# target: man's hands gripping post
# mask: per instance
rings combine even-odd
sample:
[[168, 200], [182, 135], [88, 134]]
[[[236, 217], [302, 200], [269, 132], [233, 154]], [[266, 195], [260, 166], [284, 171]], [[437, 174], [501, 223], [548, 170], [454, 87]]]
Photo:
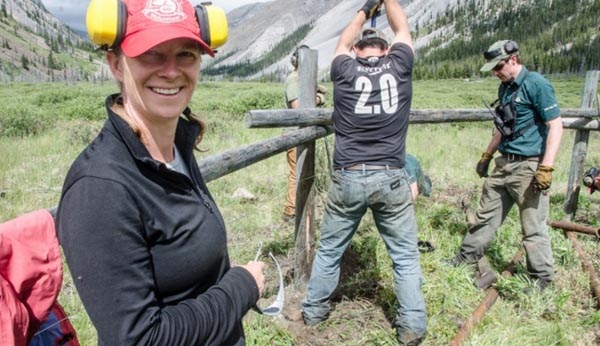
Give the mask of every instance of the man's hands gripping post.
[[383, 2], [383, 0], [367, 0], [363, 7], [357, 12], [364, 11], [365, 15], [366, 15], [366, 19], [369, 19], [375, 15], [380, 9]]
[[488, 153], [489, 152], [484, 152], [481, 157], [476, 166], [476, 171], [480, 178], [484, 177], [488, 177], [488, 171], [490, 162], [493, 157], [492, 154]]
[[537, 170], [534, 176], [534, 181], [533, 183], [535, 188], [540, 191], [544, 191], [549, 189], [551, 185], [552, 181], [552, 173], [554, 169], [552, 167], [543, 165], [539, 165]]

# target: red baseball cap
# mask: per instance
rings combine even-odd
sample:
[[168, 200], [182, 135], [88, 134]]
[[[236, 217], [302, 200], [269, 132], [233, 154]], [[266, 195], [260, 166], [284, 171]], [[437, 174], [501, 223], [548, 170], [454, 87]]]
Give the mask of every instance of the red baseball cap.
[[202, 49], [213, 58], [214, 53], [207, 43], [202, 40], [200, 34], [200, 28], [197, 21], [195, 10], [188, 0], [124, 0], [127, 8], [127, 24], [125, 37], [120, 46], [124, 54], [129, 57], [135, 57], [140, 55], [157, 45], [170, 40], [180, 38], [188, 38], [198, 42]]

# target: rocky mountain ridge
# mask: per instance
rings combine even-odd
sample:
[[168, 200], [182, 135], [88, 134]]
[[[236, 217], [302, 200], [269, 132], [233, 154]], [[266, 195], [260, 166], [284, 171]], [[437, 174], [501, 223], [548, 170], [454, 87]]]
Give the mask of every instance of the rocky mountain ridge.
[[[545, 74], [582, 74], [591, 69], [597, 69], [600, 65], [600, 2], [596, 0], [467, 0], [399, 0], [407, 14], [417, 57], [414, 73], [415, 78], [467, 78], [480, 76], [481, 52], [498, 39], [514, 39], [526, 48], [522, 58], [527, 67]], [[339, 35], [359, 8], [364, 4], [364, 0], [333, 1], [329, 0], [274, 0], [269, 2], [248, 5], [228, 13], [231, 40], [224, 46], [216, 59], [208, 62], [205, 74], [216, 78], [273, 80], [280, 82], [290, 70], [289, 57], [297, 46], [304, 44], [318, 51], [319, 78], [327, 80], [329, 67]], [[377, 28], [392, 36], [386, 17], [382, 15], [377, 21]]]
[[[320, 76], [326, 75], [339, 35], [355, 13], [363, 5], [364, 0], [333, 1], [329, 0], [276, 0], [268, 2], [251, 4], [237, 8], [227, 13], [229, 24], [229, 41], [219, 50], [219, 55], [226, 58], [217, 58], [211, 66], [213, 68], [258, 60], [277, 44], [284, 40], [293, 32], [304, 25], [310, 25], [309, 33], [299, 42], [294, 42], [293, 46], [304, 44], [318, 51]], [[406, 12], [412, 29], [418, 26], [423, 27], [447, 9], [456, 5], [461, 0], [400, 0]], [[290, 70], [288, 54], [261, 71], [247, 77], [254, 80], [265, 74], [277, 74], [283, 76]], [[377, 22], [377, 27], [391, 36], [392, 34], [386, 19], [382, 15]], [[427, 36], [414, 41], [416, 48], [430, 40]]]
[[[526, 47], [525, 63], [533, 69], [543, 73], [581, 73], [600, 67], [600, 19], [600, 2], [596, 0], [468, 0], [399, 0], [408, 16], [417, 56], [414, 78], [467, 78], [480, 76], [481, 51], [498, 38], [513, 38]], [[218, 52], [215, 58], [206, 58], [201, 78], [239, 80], [259, 80], [282, 81], [292, 68], [288, 59], [297, 46], [304, 44], [318, 51], [319, 79], [328, 79], [329, 66], [339, 35], [365, 0], [273, 0], [239, 7], [227, 13], [229, 25], [229, 40]], [[0, 82], [71, 81], [86, 81], [111, 78], [102, 55], [95, 51], [88, 39], [77, 34], [46, 10], [40, 0], [0, 0]], [[377, 28], [393, 36], [386, 19], [383, 14], [377, 21]]]

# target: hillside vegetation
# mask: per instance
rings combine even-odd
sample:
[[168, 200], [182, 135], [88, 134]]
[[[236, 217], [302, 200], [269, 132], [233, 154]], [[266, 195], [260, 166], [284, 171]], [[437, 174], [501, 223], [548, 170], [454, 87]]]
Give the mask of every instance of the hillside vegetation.
[[447, 9], [445, 15], [437, 18], [428, 26], [416, 29], [416, 37], [432, 34], [433, 38], [428, 45], [419, 49], [415, 72], [415, 77], [424, 79], [437, 78], [463, 78], [478, 75], [482, 62], [482, 53], [495, 41], [501, 39], [513, 39], [523, 48], [522, 55], [523, 62], [531, 69], [546, 74], [583, 74], [585, 71], [600, 68], [600, 2], [593, 0], [500, 0], [496, 1], [460, 0], [457, 7]]
[[[482, 61], [481, 53], [496, 40], [509, 38], [517, 41], [522, 48], [522, 59], [529, 68], [546, 74], [563, 75], [582, 75], [585, 71], [600, 68], [600, 2], [592, 0], [458, 0], [455, 6], [449, 6], [443, 14], [417, 22], [426, 24], [414, 27], [413, 39], [428, 43], [418, 47], [414, 76], [416, 80], [484, 77], [479, 71]], [[0, 5], [0, 82], [91, 81], [108, 78], [108, 73], [101, 67], [99, 57], [89, 39], [80, 37], [45, 10], [38, 0], [1, 0]], [[285, 2], [275, 1], [268, 10], [244, 12], [247, 17], [235, 17], [230, 26], [236, 37], [231, 36], [228, 44], [243, 41], [246, 47], [230, 51], [227, 45], [223, 47], [223, 55], [218, 55], [204, 73], [214, 78], [234, 80], [252, 78], [264, 81], [281, 81], [289, 68], [286, 57], [315, 30], [323, 30], [314, 24], [331, 9], [342, 11], [344, 5], [322, 2], [301, 8], [308, 21], [294, 28], [291, 22], [280, 23], [272, 27], [273, 22], [291, 16]], [[247, 24], [252, 27], [252, 32], [272, 31], [262, 36], [268, 37], [277, 36], [267, 48], [254, 41], [260, 38], [246, 35]], [[238, 54], [256, 58], [246, 58], [231, 64], [222, 64]], [[270, 11], [268, 21], [255, 23], [256, 17]], [[328, 37], [334, 37], [340, 32], [330, 32]], [[442, 3], [450, 3], [446, 0], [438, 0]]]
[[[436, 16], [434, 11], [425, 9], [410, 12], [415, 16], [408, 18], [413, 30], [412, 36], [417, 48], [417, 57], [414, 75], [416, 79], [476, 78], [488, 75], [478, 72], [483, 62], [482, 52], [498, 39], [514, 39], [522, 48], [522, 57], [525, 64], [531, 69], [547, 74], [582, 75], [586, 71], [600, 67], [600, 2], [592, 0], [439, 0], [427, 3], [433, 8], [446, 3], [447, 9]], [[253, 52], [253, 44], [249, 43], [235, 51], [230, 51], [228, 46], [224, 47], [225, 56], [217, 58], [214, 63], [215, 67], [206, 69], [207, 74], [231, 80], [251, 78], [274, 81], [282, 81], [288, 68], [287, 58], [298, 44], [307, 42], [321, 53], [333, 51], [335, 42], [343, 26], [327, 26], [322, 19], [330, 13], [319, 19], [305, 23], [296, 30], [288, 30], [285, 37], [269, 46], [269, 50], [258, 57]], [[269, 21], [257, 22], [250, 16], [244, 18], [251, 29], [276, 30], [277, 19], [284, 17], [288, 13], [272, 13]], [[347, 22], [355, 12], [348, 13], [346, 4], [338, 4], [330, 10], [342, 14], [333, 21]], [[324, 79], [328, 78], [326, 66], [319, 61], [319, 71]], [[239, 25], [231, 30], [240, 36], [246, 25]], [[417, 1], [402, 1], [406, 8], [413, 7]], [[238, 60], [234, 59], [237, 55], [254, 57]], [[423, 18], [421, 12], [429, 12], [429, 17]], [[380, 17], [379, 24], [387, 21]], [[228, 60], [236, 60], [231, 65]]]
[[16, 1], [12, 0], [3, 0], [0, 4], [0, 82], [40, 82], [63, 81], [90, 81], [94, 79], [99, 68], [98, 63], [98, 56], [94, 51], [94, 47], [88, 40], [81, 37], [44, 9], [40, 2], [29, 0]]
[[[342, 263], [342, 278], [334, 300], [335, 308], [329, 320], [318, 327], [307, 327], [292, 318], [304, 293], [294, 291], [290, 285], [294, 246], [293, 227], [281, 219], [287, 179], [285, 154], [280, 154], [207, 184], [227, 223], [230, 256], [235, 263], [244, 263], [253, 258], [258, 240], [276, 255], [286, 274], [287, 289], [284, 315], [273, 319], [249, 312], [244, 320], [248, 345], [320, 345], [335, 346], [396, 345], [395, 335], [391, 327], [395, 303], [391, 265], [371, 217], [365, 217]], [[433, 182], [433, 196], [416, 198], [416, 208], [420, 239], [433, 241], [437, 250], [421, 255], [428, 320], [428, 336], [423, 345], [447, 345], [486, 294], [474, 287], [471, 268], [448, 268], [440, 263], [455, 254], [466, 231], [465, 202], [473, 210], [476, 206], [482, 184], [473, 167], [490, 139], [492, 123], [476, 123], [414, 124], [410, 126], [407, 142], [408, 151], [417, 157]], [[0, 84], [0, 96], [4, 101], [0, 118], [0, 222], [39, 208], [48, 208], [57, 205], [65, 175], [75, 157], [95, 135], [105, 119], [103, 105], [105, 96], [118, 91], [115, 84], [68, 84]], [[541, 294], [526, 295], [522, 291], [530, 285], [523, 265], [517, 265], [517, 276], [497, 283], [501, 297], [470, 335], [467, 345], [491, 346], [536, 345], [592, 346], [600, 344], [600, 313], [590, 292], [589, 281], [571, 244], [559, 230], [550, 229], [556, 272], [555, 284]], [[201, 147], [207, 151], [196, 154], [199, 159], [282, 134], [282, 129], [246, 129], [243, 123], [244, 112], [253, 109], [284, 109], [281, 83], [258, 83], [201, 82], [190, 106], [207, 120], [209, 128]], [[417, 81], [414, 85], [414, 108], [480, 108], [481, 98], [493, 99], [498, 82], [494, 79]], [[551, 194], [550, 220], [562, 220], [574, 135], [574, 130], [566, 130], [556, 163]], [[494, 269], [501, 272], [520, 246], [520, 227], [517, 213], [514, 209], [498, 232], [496, 240], [487, 254]], [[82, 345], [96, 345], [96, 333], [81, 303], [65, 265], [64, 285], [59, 298], [75, 326]], [[329, 181], [325, 148], [333, 139], [317, 141], [316, 186], [316, 225], [319, 226]], [[600, 228], [600, 194], [582, 191], [579, 197], [579, 208], [575, 222]], [[577, 108], [584, 85], [582, 78], [552, 79], [562, 108]], [[580, 242], [596, 268], [600, 269], [600, 243], [590, 236], [579, 235]], [[600, 166], [600, 134], [591, 132], [585, 166]], [[232, 195], [241, 186], [255, 195], [255, 201], [240, 200]], [[267, 277], [275, 275], [270, 268]], [[267, 296], [266, 303], [275, 298]]]

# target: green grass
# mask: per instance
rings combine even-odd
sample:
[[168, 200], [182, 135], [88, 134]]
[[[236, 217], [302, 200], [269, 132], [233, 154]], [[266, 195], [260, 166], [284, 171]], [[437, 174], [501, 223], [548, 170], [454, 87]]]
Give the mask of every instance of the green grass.
[[[436, 251], [422, 254], [421, 261], [424, 273], [424, 291], [428, 313], [428, 336], [423, 345], [447, 345], [485, 295], [474, 287], [470, 268], [447, 268], [440, 261], [455, 255], [466, 230], [465, 216], [460, 207], [460, 200], [470, 200], [472, 210], [477, 204], [482, 182], [475, 173], [474, 166], [491, 137], [491, 123], [461, 123], [457, 124], [420, 124], [410, 126], [407, 142], [408, 151], [417, 157], [433, 182], [433, 192], [430, 198], [419, 197], [416, 202], [419, 239], [431, 239], [437, 246]], [[5, 110], [25, 105], [36, 113], [52, 119], [39, 133], [0, 137], [0, 190], [5, 194], [0, 199], [0, 222], [36, 209], [52, 207], [58, 203], [62, 182], [71, 163], [102, 125], [104, 96], [117, 90], [115, 85], [108, 83], [102, 85], [82, 84], [0, 85]], [[540, 295], [526, 296], [521, 291], [529, 284], [522, 266], [517, 267], [517, 277], [501, 280], [498, 285], [500, 298], [470, 335], [468, 345], [596, 345], [600, 340], [600, 316], [590, 292], [588, 279], [575, 252], [560, 230], [550, 229], [556, 273], [555, 285]], [[392, 283], [391, 263], [371, 217], [366, 215], [345, 259], [346, 269], [354, 269], [344, 275], [337, 292], [332, 317], [321, 326], [310, 328], [281, 318], [271, 319], [250, 312], [244, 320], [248, 345], [395, 345], [395, 335], [391, 327], [395, 306]], [[258, 239], [277, 255], [288, 276], [293, 263], [293, 228], [281, 220], [287, 178], [285, 156], [281, 154], [209, 183], [210, 188], [224, 216], [228, 229], [230, 256], [234, 262], [244, 263], [253, 258]], [[244, 112], [251, 109], [284, 107], [282, 84], [201, 82], [191, 105], [208, 123], [209, 130], [201, 147], [209, 151], [198, 154], [199, 159], [282, 134], [282, 129], [246, 129], [243, 123]], [[497, 81], [493, 79], [467, 80], [415, 81], [413, 108], [481, 108], [481, 98], [491, 102], [495, 97]], [[574, 131], [566, 129], [556, 163], [551, 194], [551, 220], [562, 220], [574, 135]], [[97, 344], [95, 331], [80, 302], [65, 264], [64, 286], [59, 298], [71, 317], [83, 346]], [[496, 270], [501, 270], [517, 251], [520, 239], [518, 214], [514, 209], [498, 232], [496, 241], [487, 253]], [[328, 183], [324, 139], [317, 142], [317, 168], [316, 225], [320, 224]], [[552, 80], [562, 108], [579, 107], [583, 86], [583, 79]], [[582, 190], [576, 222], [598, 227], [600, 215], [600, 192], [591, 195]], [[600, 136], [594, 131], [590, 136], [586, 168], [592, 165], [600, 166]], [[589, 236], [580, 235], [579, 240], [598, 270], [600, 244]], [[245, 188], [258, 198], [254, 201], [243, 201], [232, 197], [237, 188]], [[288, 288], [288, 304], [302, 298], [302, 293]], [[0, 112], [0, 128], [6, 125], [4, 113]]]

